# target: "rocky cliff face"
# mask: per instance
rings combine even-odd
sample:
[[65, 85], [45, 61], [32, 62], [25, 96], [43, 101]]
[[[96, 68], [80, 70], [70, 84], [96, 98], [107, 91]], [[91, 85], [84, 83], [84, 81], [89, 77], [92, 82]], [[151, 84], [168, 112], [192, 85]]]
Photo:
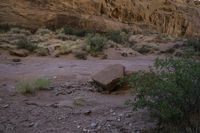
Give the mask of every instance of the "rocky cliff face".
[[159, 32], [171, 34], [179, 36], [182, 35], [200, 35], [200, 1], [182, 0], [14, 0], [1, 0], [0, 5], [0, 24], [18, 25], [34, 29], [45, 26], [48, 27], [61, 27], [64, 25], [70, 25], [83, 28], [95, 29], [97, 30], [116, 29], [129, 28], [136, 31], [142, 31], [148, 29], [154, 30]]

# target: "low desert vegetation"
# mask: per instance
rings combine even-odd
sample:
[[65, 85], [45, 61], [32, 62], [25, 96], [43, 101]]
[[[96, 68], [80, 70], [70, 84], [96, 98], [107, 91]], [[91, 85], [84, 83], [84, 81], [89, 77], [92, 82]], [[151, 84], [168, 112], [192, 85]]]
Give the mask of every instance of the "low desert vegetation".
[[91, 53], [95, 53], [102, 52], [107, 41], [107, 40], [108, 39], [103, 36], [99, 34], [91, 34], [89, 35], [88, 36], [86, 40], [87, 48], [87, 50]]
[[85, 29], [81, 29], [75, 28], [69, 26], [65, 26], [63, 29], [64, 34], [73, 35], [80, 37], [84, 37], [88, 34], [93, 32], [90, 31]]
[[39, 78], [39, 79], [27, 81], [23, 81], [19, 82], [16, 86], [17, 91], [22, 94], [31, 94], [37, 91], [38, 90], [48, 90], [50, 86], [51, 82], [50, 84], [50, 80], [42, 78]]
[[0, 25], [0, 33], [4, 33], [10, 30], [10, 26], [7, 24], [3, 24], [5, 25]]
[[158, 132], [183, 133], [181, 132], [196, 133], [200, 133], [200, 72], [200, 62], [190, 59], [178, 59], [168, 58], [166, 59], [158, 59], [155, 63], [154, 67], [148, 72], [140, 71], [133, 74], [125, 78], [125, 81], [127, 81], [135, 95], [136, 93], [137, 97], [134, 101], [127, 102], [135, 109], [143, 109], [145, 108], [150, 110], [153, 117], [157, 118], [159, 122], [159, 127]]
[[25, 49], [31, 52], [34, 52], [37, 48], [38, 50], [38, 46], [30, 42], [28, 39], [24, 38], [22, 39], [20, 39], [20, 40], [16, 42], [16, 45], [18, 49]]
[[126, 42], [128, 39], [128, 34], [126, 34], [126, 33], [119, 30], [114, 31], [116, 30], [109, 30], [111, 31], [107, 31], [105, 34], [105, 35], [108, 39], [113, 41], [114, 42], [119, 43], [117, 44], [122, 44]]
[[32, 84], [33, 83], [31, 83], [28, 81], [22, 81], [18, 83], [16, 87], [17, 91], [22, 94], [31, 94], [35, 92], [35, 90]]
[[36, 52], [38, 56], [47, 56], [48, 54], [48, 49], [46, 48], [39, 47], [41, 48], [38, 48]]
[[185, 51], [186, 55], [190, 57], [191, 56], [200, 56], [200, 38], [196, 37], [192, 38], [189, 38], [186, 45]]
[[51, 82], [50, 84], [50, 80], [44, 78], [40, 78], [34, 81], [34, 85], [33, 85], [36, 90], [48, 90], [50, 86]]
[[87, 58], [87, 52], [80, 50], [76, 50], [74, 53], [74, 55], [77, 59], [86, 60]]
[[70, 48], [66, 45], [65, 46], [64, 44], [60, 46], [59, 49], [59, 54], [62, 55], [67, 55], [67, 54], [71, 53], [71, 52]]

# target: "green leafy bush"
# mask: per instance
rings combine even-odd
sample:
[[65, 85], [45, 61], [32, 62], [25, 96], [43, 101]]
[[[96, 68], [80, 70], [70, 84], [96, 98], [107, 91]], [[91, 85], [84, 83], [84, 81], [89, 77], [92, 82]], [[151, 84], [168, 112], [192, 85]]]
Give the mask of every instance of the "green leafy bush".
[[[131, 102], [131, 105], [133, 105], [134, 109], [143, 108], [147, 107], [151, 111], [153, 116], [159, 119], [162, 126], [170, 125], [174, 127], [179, 127], [178, 129], [180, 132], [179, 128], [184, 131], [189, 128], [190, 130], [200, 132], [200, 119], [200, 115], [195, 117], [199, 120], [194, 125], [191, 120], [193, 114], [199, 114], [200, 110], [200, 62], [195, 61], [190, 59], [176, 59], [168, 58], [166, 59], [158, 59], [155, 64], [153, 68], [148, 72], [141, 71], [133, 74], [127, 77], [126, 79], [134, 92], [137, 94], [137, 98], [135, 102]], [[165, 128], [166, 132], [170, 132], [168, 131], [172, 128]]]
[[88, 51], [92, 53], [101, 52], [102, 52], [105, 45], [107, 41], [107, 39], [99, 34], [95, 34], [93, 35], [89, 35], [86, 40], [87, 45], [88, 47]]
[[128, 40], [128, 35], [124, 32], [119, 31], [115, 31], [111, 30], [113, 31], [108, 31], [105, 35], [108, 39], [120, 44], [123, 43]]
[[38, 48], [38, 46], [33, 44], [27, 39], [23, 38], [25, 39], [21, 39], [17, 42], [16, 43], [17, 48], [20, 49], [25, 49], [31, 52], [32, 52]]
[[75, 28], [69, 26], [65, 26], [63, 29], [63, 32], [66, 34], [71, 35], [75, 35], [81, 37], [83, 37], [92, 32], [90, 31], [85, 29], [81, 29]]
[[184, 49], [186, 57], [196, 56], [200, 56], [200, 38], [189, 38], [186, 46], [185, 51]]

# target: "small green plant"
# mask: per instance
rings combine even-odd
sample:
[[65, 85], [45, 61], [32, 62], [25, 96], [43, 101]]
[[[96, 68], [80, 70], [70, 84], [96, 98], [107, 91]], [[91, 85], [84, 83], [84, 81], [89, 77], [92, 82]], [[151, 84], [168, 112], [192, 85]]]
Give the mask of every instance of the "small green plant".
[[34, 84], [34, 88], [37, 90], [45, 90], [49, 89], [50, 85], [50, 81], [47, 79], [40, 78], [36, 80], [35, 80]]
[[16, 86], [17, 91], [23, 94], [31, 94], [35, 92], [37, 90], [48, 90], [50, 86], [51, 83], [50, 82], [48, 79], [39, 78], [39, 79], [27, 81], [23, 81], [19, 82]]
[[21, 39], [17, 42], [16, 43], [17, 48], [20, 49], [25, 49], [31, 52], [32, 52], [38, 48], [38, 46], [33, 44], [27, 39], [23, 38], [24, 39]]
[[93, 53], [102, 52], [107, 41], [107, 39], [99, 34], [97, 34], [91, 35], [91, 34], [87, 37], [86, 41], [88, 49], [89, 52]]
[[112, 31], [108, 31], [105, 35], [108, 39], [120, 44], [126, 42], [128, 39], [128, 35], [124, 32], [118, 31], [114, 31], [110, 30]]
[[[200, 119], [196, 119], [200, 117], [199, 115], [192, 119], [193, 114], [199, 114], [200, 109], [200, 62], [189, 59], [178, 59], [168, 58], [166, 59], [158, 59], [155, 64], [153, 68], [148, 72], [141, 71], [133, 74], [127, 77], [126, 80], [129, 84], [135, 94], [137, 94], [137, 98], [135, 102], [130, 102], [134, 109], [144, 108], [148, 108], [152, 112], [152, 116], [158, 118], [159, 122], [164, 129], [168, 132], [172, 129], [170, 127], [176, 128], [175, 129], [183, 132], [187, 130], [186, 128], [190, 128], [193, 132], [200, 132]], [[192, 124], [191, 120], [199, 120], [196, 122]]]
[[66, 34], [71, 35], [75, 35], [80, 37], [84, 37], [88, 34], [92, 32], [90, 31], [85, 29], [81, 29], [75, 28], [69, 26], [65, 26], [63, 29], [63, 32]]
[[19, 82], [16, 87], [17, 91], [23, 94], [31, 94], [35, 92], [35, 90], [32, 83], [29, 81], [21, 81], [23, 82]]

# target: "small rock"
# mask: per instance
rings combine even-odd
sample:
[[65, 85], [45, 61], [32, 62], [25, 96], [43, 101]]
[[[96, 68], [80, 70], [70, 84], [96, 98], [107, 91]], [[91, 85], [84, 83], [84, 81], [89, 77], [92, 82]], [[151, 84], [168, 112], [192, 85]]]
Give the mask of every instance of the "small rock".
[[15, 58], [11, 60], [14, 62], [21, 62], [21, 59]]
[[116, 120], [119, 122], [122, 120], [119, 118]]
[[122, 117], [123, 116], [122, 112], [120, 115], [119, 113], [119, 117]]
[[82, 127], [79, 125], [76, 127], [79, 129]]
[[67, 91], [67, 94], [72, 94], [72, 91]]
[[35, 124], [32, 122], [28, 124], [27, 123], [27, 127], [33, 127]]
[[84, 115], [89, 115], [93, 112], [90, 110], [88, 110], [84, 112]]
[[2, 86], [7, 86], [7, 84], [2, 84]]
[[111, 114], [114, 116], [117, 114], [115, 112]]
[[115, 111], [112, 109], [110, 109], [110, 113], [113, 113]]
[[26, 50], [22, 49], [18, 49], [16, 50], [11, 50], [9, 51], [10, 55], [22, 57], [24, 57], [28, 56], [28, 53], [30, 53]]
[[87, 132], [88, 130], [84, 128], [83, 131], [83, 132]]
[[128, 55], [128, 54], [124, 52], [120, 54], [122, 55], [120, 56], [127, 57]]
[[58, 96], [61, 95], [65, 95], [65, 93], [63, 92], [58, 92], [54, 95]]
[[4, 105], [2, 107], [4, 108], [8, 108], [9, 106], [9, 104]]
[[92, 122], [91, 124], [91, 128], [95, 129], [98, 125], [98, 123]]

